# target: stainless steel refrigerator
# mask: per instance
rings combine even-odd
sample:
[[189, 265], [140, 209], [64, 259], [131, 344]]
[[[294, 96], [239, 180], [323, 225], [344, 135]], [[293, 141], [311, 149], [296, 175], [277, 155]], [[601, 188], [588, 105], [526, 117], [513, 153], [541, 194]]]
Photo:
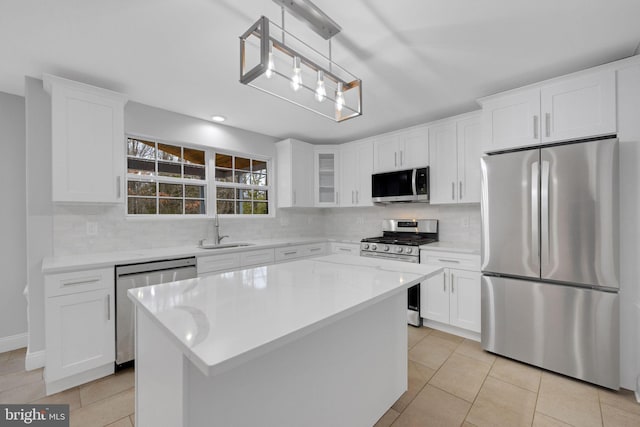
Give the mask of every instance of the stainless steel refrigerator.
[[482, 158], [482, 274], [482, 346], [486, 350], [566, 375], [614, 389], [619, 389], [619, 282], [618, 141], [614, 137], [489, 155]]

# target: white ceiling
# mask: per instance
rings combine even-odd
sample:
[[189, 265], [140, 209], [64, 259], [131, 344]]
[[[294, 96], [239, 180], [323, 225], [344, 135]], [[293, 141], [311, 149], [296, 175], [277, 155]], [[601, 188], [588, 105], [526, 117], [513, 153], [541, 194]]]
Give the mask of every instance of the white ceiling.
[[[1, 0], [0, 9], [0, 91], [24, 95], [24, 75], [41, 78], [42, 73], [50, 73], [126, 93], [131, 100], [204, 119], [220, 113], [228, 118], [225, 124], [282, 138], [293, 137], [315, 143], [335, 143], [356, 139], [476, 109], [475, 98], [633, 55], [640, 41], [640, 0], [538, 0], [534, 1], [494, 0], [314, 0], [317, 5], [344, 29], [333, 40], [333, 59], [363, 80], [363, 116], [338, 124], [239, 83], [239, 36], [263, 14], [275, 22], [280, 22], [280, 8], [270, 0]], [[294, 18], [286, 17], [287, 30], [303, 32]], [[302, 36], [319, 38], [308, 31]]]

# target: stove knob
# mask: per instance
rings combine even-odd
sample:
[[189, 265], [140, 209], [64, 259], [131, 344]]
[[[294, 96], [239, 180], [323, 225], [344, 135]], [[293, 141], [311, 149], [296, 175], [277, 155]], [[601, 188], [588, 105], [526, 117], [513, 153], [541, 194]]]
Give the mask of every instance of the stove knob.
[[385, 245], [383, 249], [385, 251], [389, 251], [389, 246], [387, 245]]
[[368, 243], [365, 243], [362, 245], [363, 249], [367, 250], [365, 249], [369, 249], [369, 245]]
[[394, 250], [398, 253], [402, 253], [403, 252], [403, 248], [402, 247], [398, 247]]
[[376, 249], [377, 251], [377, 246], [376, 244], [372, 244], [371, 246], [371, 250], [375, 251]]
[[413, 253], [413, 248], [407, 247], [405, 250], [405, 252], [409, 254]]

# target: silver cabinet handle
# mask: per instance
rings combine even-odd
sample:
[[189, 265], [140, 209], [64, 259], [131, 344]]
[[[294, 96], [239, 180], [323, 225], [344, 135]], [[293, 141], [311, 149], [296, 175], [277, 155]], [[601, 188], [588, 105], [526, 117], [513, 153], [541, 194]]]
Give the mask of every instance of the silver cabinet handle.
[[550, 137], [550, 122], [551, 118], [550, 113], [546, 113], [545, 116], [545, 127], [546, 137]]
[[117, 199], [120, 199], [121, 197], [121, 178], [122, 177], [118, 176], [116, 178], [116, 183], [117, 187], [116, 189]]
[[397, 167], [397, 152], [394, 152], [394, 166]]
[[451, 194], [452, 200], [455, 200], [455, 182], [452, 182], [452, 190]]
[[463, 184], [461, 180], [459, 183], [459, 199], [462, 199], [462, 194], [463, 194], [462, 192]]
[[443, 273], [443, 292], [446, 292], [446, 275], [447, 274]]
[[352, 189], [352, 204], [356, 203], [355, 202], [355, 193]]
[[351, 252], [351, 249], [347, 248], [339, 248], [340, 251]]
[[359, 192], [360, 191], [356, 190], [356, 204], [359, 204]]
[[297, 251], [293, 251], [289, 252], [284, 252], [283, 255], [293, 255], [297, 253]]
[[403, 152], [401, 149], [400, 154], [400, 164], [402, 167], [403, 163]]
[[451, 293], [453, 294], [455, 290], [454, 287], [454, 274], [452, 273], [450, 274], [451, 284]]
[[309, 251], [312, 252], [320, 251], [323, 248], [310, 248]]
[[102, 277], [84, 277], [86, 278], [74, 279], [68, 281], [64, 281], [61, 286], [67, 286], [84, 285], [99, 282], [101, 278]]
[[107, 295], [106, 303], [107, 321], [111, 320], [110, 319], [110, 294]]
[[534, 115], [533, 118], [533, 137], [534, 139], [538, 139], [538, 126], [539, 128], [538, 121], [538, 115]]
[[443, 259], [438, 259], [438, 261], [452, 263], [460, 263], [460, 261], [459, 260]]

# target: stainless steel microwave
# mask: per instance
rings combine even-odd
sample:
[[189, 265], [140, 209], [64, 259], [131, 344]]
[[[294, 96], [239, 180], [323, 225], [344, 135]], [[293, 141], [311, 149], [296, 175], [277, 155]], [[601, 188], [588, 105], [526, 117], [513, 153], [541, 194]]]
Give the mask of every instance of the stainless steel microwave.
[[429, 202], [429, 167], [381, 173], [372, 175], [372, 198], [374, 203], [379, 203], [383, 204], [387, 203], [406, 202]]

